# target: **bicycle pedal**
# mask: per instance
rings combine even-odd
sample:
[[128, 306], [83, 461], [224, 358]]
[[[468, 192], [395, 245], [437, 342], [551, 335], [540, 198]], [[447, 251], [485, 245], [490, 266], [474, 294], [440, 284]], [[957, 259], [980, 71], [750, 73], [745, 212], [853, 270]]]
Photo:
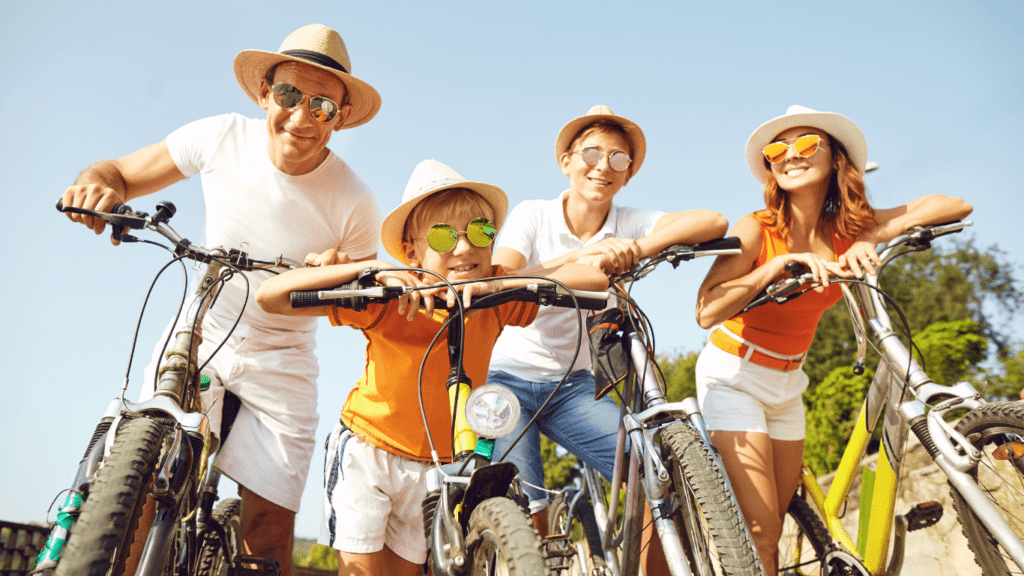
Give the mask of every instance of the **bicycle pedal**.
[[935, 501], [920, 503], [912, 507], [904, 516], [906, 518], [908, 525], [907, 531], [910, 532], [931, 526], [937, 523], [941, 518], [943, 514], [943, 509], [942, 505]]
[[557, 534], [544, 537], [542, 541], [542, 551], [544, 551], [546, 556], [551, 556], [568, 557], [572, 556], [575, 552], [572, 542], [568, 536], [563, 534]]
[[[280, 576], [280, 569], [278, 561], [275, 558], [267, 557], [238, 555], [234, 557], [229, 576]], [[242, 567], [246, 565], [249, 567]]]

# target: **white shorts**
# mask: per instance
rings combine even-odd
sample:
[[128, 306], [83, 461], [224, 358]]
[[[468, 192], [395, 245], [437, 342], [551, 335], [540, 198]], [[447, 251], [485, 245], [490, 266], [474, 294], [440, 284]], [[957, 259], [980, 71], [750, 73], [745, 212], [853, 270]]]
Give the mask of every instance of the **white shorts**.
[[[224, 392], [229, 391], [241, 398], [242, 404], [230, 433], [215, 460], [216, 468], [240, 485], [275, 504], [297, 513], [315, 446], [315, 434], [318, 422], [316, 381], [319, 371], [314, 352], [316, 342], [306, 341], [299, 345], [271, 344], [256, 338], [245, 338], [246, 328], [241, 324], [202, 372], [211, 377], [211, 388], [201, 395], [212, 433], [219, 434]], [[198, 351], [200, 367], [224, 339], [228, 331], [208, 315], [203, 324], [203, 339]], [[159, 355], [171, 326], [167, 327], [153, 355], [153, 359], [145, 370], [141, 401], [153, 396], [153, 374], [158, 365]]]
[[765, 433], [775, 440], [804, 440], [806, 425], [804, 408], [801, 396], [808, 386], [808, 378], [801, 367], [787, 372], [762, 366], [724, 351], [709, 342], [701, 352], [696, 365], [696, 388], [702, 415], [709, 430]]
[[319, 543], [347, 553], [369, 554], [381, 551], [385, 545], [400, 557], [414, 564], [423, 564], [427, 557], [422, 505], [426, 493], [425, 474], [432, 465], [427, 462], [419, 462], [382, 450], [351, 431], [339, 419], [328, 439], [326, 447], [325, 470], [324, 512]]

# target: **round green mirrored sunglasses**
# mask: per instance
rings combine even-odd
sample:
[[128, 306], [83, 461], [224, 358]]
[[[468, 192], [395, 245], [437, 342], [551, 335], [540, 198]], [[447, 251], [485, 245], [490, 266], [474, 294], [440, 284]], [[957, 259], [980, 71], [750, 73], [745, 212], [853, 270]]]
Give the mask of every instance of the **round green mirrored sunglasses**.
[[468, 240], [475, 246], [483, 248], [490, 245], [496, 237], [496, 229], [493, 223], [486, 218], [480, 217], [472, 220], [465, 231], [457, 231], [451, 224], [437, 223], [430, 227], [425, 238], [430, 248], [440, 253], [446, 253], [454, 249], [458, 241], [458, 234], [462, 233], [466, 234]]

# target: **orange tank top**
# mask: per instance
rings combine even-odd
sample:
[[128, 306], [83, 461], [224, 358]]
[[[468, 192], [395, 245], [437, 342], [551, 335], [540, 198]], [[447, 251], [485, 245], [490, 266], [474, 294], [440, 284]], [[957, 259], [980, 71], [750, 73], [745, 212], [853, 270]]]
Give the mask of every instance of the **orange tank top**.
[[[781, 355], [794, 356], [805, 353], [810, 347], [819, 321], [824, 312], [841, 298], [842, 294], [839, 284], [830, 284], [822, 294], [811, 290], [783, 305], [771, 302], [723, 322], [723, 327], [747, 341]], [[786, 241], [775, 230], [762, 223], [762, 249], [750, 270], [754, 270], [776, 256], [790, 253]], [[855, 239], [833, 236], [834, 259], [846, 252], [853, 243]]]

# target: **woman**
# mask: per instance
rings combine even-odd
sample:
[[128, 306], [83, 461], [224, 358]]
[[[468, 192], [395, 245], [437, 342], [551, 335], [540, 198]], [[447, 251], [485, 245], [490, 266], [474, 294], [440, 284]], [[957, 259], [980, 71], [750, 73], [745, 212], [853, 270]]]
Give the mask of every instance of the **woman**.
[[[718, 448], [768, 574], [777, 574], [777, 548], [785, 512], [799, 482], [806, 421], [801, 396], [809, 382], [801, 367], [822, 313], [841, 298], [840, 287], [828, 283], [829, 274], [846, 277], [874, 274], [879, 263], [875, 246], [890, 240], [912, 226], [940, 223], [965, 218], [972, 206], [959, 199], [933, 194], [892, 209], [875, 209], [868, 203], [862, 177], [867, 158], [867, 144], [857, 125], [843, 116], [791, 105], [786, 114], [764, 123], [747, 139], [746, 156], [749, 168], [764, 185], [765, 208], [739, 220], [730, 234], [742, 240], [742, 254], [718, 258], [698, 292], [697, 319], [702, 328], [714, 327], [696, 365], [698, 398], [714, 444]], [[781, 275], [789, 262], [803, 263], [822, 286], [783, 306], [771, 303], [739, 315], [743, 307]]]

